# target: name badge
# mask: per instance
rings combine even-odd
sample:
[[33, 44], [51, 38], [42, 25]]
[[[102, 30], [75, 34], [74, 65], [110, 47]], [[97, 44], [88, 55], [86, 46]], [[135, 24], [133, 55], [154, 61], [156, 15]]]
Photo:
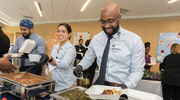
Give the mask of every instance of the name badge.
[[121, 50], [121, 46], [120, 42], [115, 42], [113, 43], [112, 44], [112, 50], [114, 51]]

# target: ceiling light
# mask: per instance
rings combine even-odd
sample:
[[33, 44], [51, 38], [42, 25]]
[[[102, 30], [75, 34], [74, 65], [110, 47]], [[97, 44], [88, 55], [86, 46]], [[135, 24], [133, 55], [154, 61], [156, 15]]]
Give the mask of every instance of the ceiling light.
[[83, 7], [82, 6], [81, 10], [82, 12], [91, 0], [87, 0]]
[[40, 3], [39, 3], [36, 1], [34, 2], [39, 13], [40, 17], [42, 17], [41, 9], [42, 10]]
[[5, 16], [10, 19], [10, 17], [2, 12], [0, 10], [0, 13], [4, 15]]
[[0, 22], [8, 26], [11, 25], [9, 23], [2, 19], [0, 19]]
[[167, 3], [172, 3], [176, 1], [179, 1], [177, 0], [171, 0]]

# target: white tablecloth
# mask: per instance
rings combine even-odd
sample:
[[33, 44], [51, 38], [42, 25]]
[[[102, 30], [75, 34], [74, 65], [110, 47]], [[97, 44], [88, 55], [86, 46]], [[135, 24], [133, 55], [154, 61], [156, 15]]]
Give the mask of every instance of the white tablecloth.
[[141, 80], [138, 85], [133, 89], [138, 90], [145, 92], [152, 93], [158, 95], [162, 97], [162, 89], [161, 82], [159, 81], [143, 80]]

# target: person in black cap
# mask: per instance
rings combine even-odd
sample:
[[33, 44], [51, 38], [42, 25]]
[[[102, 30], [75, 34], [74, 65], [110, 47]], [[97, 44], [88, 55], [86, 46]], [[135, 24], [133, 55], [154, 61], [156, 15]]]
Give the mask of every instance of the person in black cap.
[[[19, 50], [21, 46], [26, 39], [30, 39], [35, 41], [35, 45], [31, 52], [29, 53], [32, 54], [44, 54], [46, 53], [45, 48], [45, 42], [41, 36], [34, 33], [33, 32], [34, 25], [33, 22], [28, 19], [24, 19], [20, 21], [20, 24], [19, 24], [22, 35], [17, 38], [15, 42], [15, 44], [11, 50], [10, 50], [9, 54], [12, 53], [18, 53]], [[37, 75], [41, 75], [42, 70], [42, 66], [40, 65], [36, 65], [35, 67], [35, 63], [29, 61], [29, 59], [25, 58], [27, 59], [22, 59], [21, 62], [21, 66], [19, 70], [20, 71], [26, 71], [29, 67], [34, 66], [29, 72]]]

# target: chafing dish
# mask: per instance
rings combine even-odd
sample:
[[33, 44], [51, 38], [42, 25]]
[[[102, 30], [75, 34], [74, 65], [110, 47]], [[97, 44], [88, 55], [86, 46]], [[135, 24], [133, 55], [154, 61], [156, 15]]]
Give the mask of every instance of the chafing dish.
[[[19, 73], [15, 73], [5, 74], [7, 73], [3, 74], [0, 74], [0, 79], [4, 81], [6, 81], [14, 85], [12, 86], [15, 88], [19, 87], [17, 88], [19, 88], [19, 91], [21, 95], [20, 98], [21, 96], [21, 100], [28, 99], [26, 100], [30, 99], [30, 95], [31, 97], [30, 92], [32, 92], [34, 90], [39, 89], [37, 90], [43, 89], [47, 89], [47, 88], [51, 91], [55, 90], [54, 89], [54, 85], [56, 84], [55, 81], [48, 78], [36, 75], [30, 73], [26, 73], [28, 74], [28, 76], [35, 78], [33, 79], [37, 79], [41, 81], [40, 82], [27, 84], [22, 83], [19, 81], [14, 80], [13, 77], [14, 77], [18, 74], [23, 74], [26, 72], [17, 72]], [[17, 92], [16, 89], [12, 89], [14, 88], [11, 89], [15, 92]], [[44, 92], [43, 90], [42, 92]], [[9, 78], [10, 77], [12, 78]]]
[[[72, 96], [72, 97], [68, 95], [69, 97], [73, 98], [73, 99], [70, 99], [70, 100], [73, 100], [74, 99], [74, 100], [77, 100], [78, 97], [78, 100], [90, 100], [89, 96], [87, 94], [84, 93], [86, 89], [87, 90], [87, 88], [83, 88], [83, 87], [74, 87], [66, 90], [63, 90], [64, 91], [57, 92], [52, 94], [50, 94], [50, 97], [55, 98], [56, 100], [69, 100], [68, 98], [66, 98], [62, 96], [63, 94], [69, 93], [73, 91], [74, 92], [73, 90], [79, 90], [79, 91], [82, 91], [81, 93], [80, 92], [77, 92], [77, 94], [76, 94], [77, 98], [74, 97]], [[77, 96], [78, 95], [78, 93], [81, 94], [85, 95], [83, 97], [85, 97], [85, 98], [82, 99], [82, 98], [79, 98], [79, 96]], [[86, 96], [86, 97], [85, 96]]]

